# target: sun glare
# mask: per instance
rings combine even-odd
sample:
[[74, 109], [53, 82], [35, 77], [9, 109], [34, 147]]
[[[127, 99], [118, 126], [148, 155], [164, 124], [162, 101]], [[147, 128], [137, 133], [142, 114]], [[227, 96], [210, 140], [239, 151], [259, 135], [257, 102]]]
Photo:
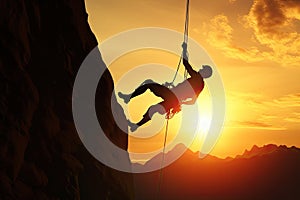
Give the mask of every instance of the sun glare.
[[208, 115], [203, 115], [205, 116], [200, 116], [199, 125], [199, 131], [202, 132], [206, 133], [210, 130], [209, 129], [211, 122], [211, 117]]
[[[200, 94], [197, 102], [198, 106], [198, 121], [197, 126], [198, 124], [197, 130], [197, 134], [193, 142], [189, 147], [191, 150], [195, 152], [199, 151], [203, 142], [209, 133], [212, 117], [212, 112], [211, 97], [208, 89], [205, 87], [201, 94]], [[190, 117], [193, 118], [193, 116]]]

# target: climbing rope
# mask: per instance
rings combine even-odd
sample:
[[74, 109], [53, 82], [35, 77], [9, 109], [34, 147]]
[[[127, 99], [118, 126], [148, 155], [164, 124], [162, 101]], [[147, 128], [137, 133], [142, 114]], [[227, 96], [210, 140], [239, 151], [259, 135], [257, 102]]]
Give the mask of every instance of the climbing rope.
[[161, 164], [159, 178], [159, 183], [158, 188], [157, 199], [159, 199], [160, 190], [161, 190], [162, 179], [163, 173], [162, 174], [163, 168], [163, 167], [165, 156], [165, 149], [168, 132], [169, 120], [168, 118], [167, 121], [166, 127], [165, 131], [164, 144], [164, 146], [163, 151]]
[[[178, 109], [174, 111], [174, 109], [171, 109], [167, 112], [166, 117], [166, 129], [165, 129], [163, 149], [162, 160], [160, 169], [159, 180], [158, 188], [157, 199], [159, 199], [160, 192], [161, 188], [163, 172], [163, 167], [165, 156], [166, 143], [168, 132], [169, 120], [179, 111]], [[184, 37], [184, 43], [188, 44], [189, 23], [189, 7], [190, 3], [189, 0], [187, 0], [186, 7], [186, 16], [185, 20]], [[171, 83], [167, 85], [170, 87], [173, 87], [181, 65], [183, 58], [183, 53], [182, 53], [178, 63], [177, 69], [173, 79]], [[188, 75], [187, 70], [185, 70], [184, 75], [184, 79], [186, 80]]]
[[189, 0], [187, 0], [186, 11], [185, 27], [184, 36], [184, 42], [187, 43], [188, 43], [189, 26]]
[[[184, 43], [188, 44], [189, 27], [189, 0], [187, 0], [186, 9], [185, 27], [184, 30], [184, 37], [183, 39]], [[170, 85], [173, 85], [177, 77], [178, 73], [179, 70], [183, 59], [183, 55], [182, 53], [177, 66], [176, 72], [172, 81]], [[187, 72], [185, 69], [184, 79], [186, 80], [187, 78]]]

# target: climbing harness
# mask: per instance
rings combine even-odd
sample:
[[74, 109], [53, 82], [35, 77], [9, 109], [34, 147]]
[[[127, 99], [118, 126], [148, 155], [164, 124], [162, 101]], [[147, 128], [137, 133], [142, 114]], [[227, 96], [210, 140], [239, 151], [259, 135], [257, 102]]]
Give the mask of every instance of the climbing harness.
[[181, 105], [177, 105], [177, 107], [169, 109], [165, 117], [165, 119], [169, 120], [173, 118], [174, 115], [181, 111]]
[[[181, 109], [180, 104], [178, 107], [169, 109], [166, 115], [166, 127], [164, 136], [164, 142], [163, 147], [162, 158], [159, 176], [159, 182], [158, 186], [157, 199], [159, 199], [160, 192], [161, 188], [163, 172], [163, 167], [165, 156], [165, 151], [167, 138], [168, 132], [169, 120], [173, 118], [173, 117], [176, 113], [180, 112]], [[189, 24], [189, 0], [187, 0], [186, 7], [186, 16], [185, 20], [184, 37], [184, 43], [187, 44], [188, 44], [188, 40]], [[171, 83], [167, 83], [167, 81], [164, 85], [169, 88], [170, 88], [174, 87], [174, 83], [177, 77], [183, 58], [183, 53], [182, 53], [178, 63], [177, 69], [173, 79]], [[185, 70], [184, 75], [184, 79], [186, 80], [188, 75], [187, 70]]]

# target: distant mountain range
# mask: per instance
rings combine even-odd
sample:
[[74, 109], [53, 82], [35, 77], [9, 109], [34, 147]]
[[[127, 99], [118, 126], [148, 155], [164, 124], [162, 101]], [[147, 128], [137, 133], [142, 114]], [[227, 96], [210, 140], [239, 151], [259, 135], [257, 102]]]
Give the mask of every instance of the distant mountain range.
[[[246, 150], [243, 155], [237, 156], [234, 158], [220, 159], [209, 155], [203, 159], [199, 159], [198, 154], [188, 150], [178, 159], [173, 163], [162, 170], [162, 181], [159, 199], [165, 199], [169, 200], [176, 199], [185, 199], [189, 200], [198, 199], [300, 199], [300, 149], [295, 147], [278, 146], [270, 144], [262, 147], [255, 146], [249, 151]], [[135, 174], [136, 199], [158, 199], [159, 170], [149, 173], [139, 174]], [[165, 155], [166, 162], [184, 149], [185, 145], [179, 144], [172, 150]], [[158, 154], [144, 165], [148, 168], [161, 163], [162, 154]]]

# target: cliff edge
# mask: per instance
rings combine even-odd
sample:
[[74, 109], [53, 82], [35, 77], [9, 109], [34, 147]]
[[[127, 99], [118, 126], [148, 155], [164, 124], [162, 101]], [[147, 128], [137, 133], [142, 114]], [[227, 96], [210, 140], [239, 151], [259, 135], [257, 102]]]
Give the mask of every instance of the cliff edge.
[[[77, 72], [83, 60], [93, 48], [97, 46], [97, 41], [87, 22], [88, 16], [85, 9], [84, 0], [69, 1], [65, 0], [36, 0], [18, 1], [2, 0], [0, 4], [0, 89], [1, 93], [0, 98], [0, 199], [133, 199], [132, 178], [130, 174], [122, 173], [109, 168], [100, 163], [89, 154], [80, 141], [74, 125], [72, 113], [72, 89]], [[127, 135], [117, 127], [112, 116], [110, 104], [112, 92], [114, 87], [112, 78], [108, 70], [100, 81], [95, 98], [102, 102], [95, 105], [100, 124], [105, 124], [104, 131], [107, 136], [113, 143], [126, 150], [128, 143]], [[120, 116], [127, 120], [121, 111]]]

